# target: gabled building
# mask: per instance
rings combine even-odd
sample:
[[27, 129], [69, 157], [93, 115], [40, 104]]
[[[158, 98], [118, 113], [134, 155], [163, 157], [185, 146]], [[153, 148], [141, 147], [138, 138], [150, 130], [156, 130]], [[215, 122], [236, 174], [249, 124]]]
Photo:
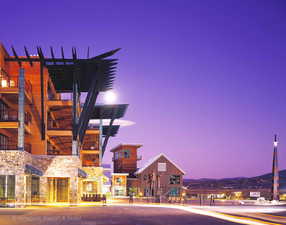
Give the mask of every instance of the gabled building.
[[[17, 52], [12, 47], [13, 56], [9, 55], [4, 46], [0, 44], [0, 199], [20, 204], [35, 202], [47, 203], [52, 202], [60, 202], [77, 203], [84, 199], [93, 199], [94, 194], [103, 194], [104, 170], [101, 164], [109, 137], [115, 136], [120, 126], [113, 126], [114, 120], [123, 117], [128, 105], [96, 105], [96, 101], [99, 94], [112, 88], [117, 61], [116, 59], [111, 58], [119, 49], [89, 58], [78, 58], [75, 47], [72, 51], [72, 58], [65, 57], [63, 48], [61, 48], [61, 56], [56, 58], [53, 48], [50, 49], [50, 57], [45, 57], [41, 48], [37, 46], [37, 55], [30, 55], [25, 47], [24, 52], [25, 56], [18, 56]], [[100, 120], [107, 119], [111, 122], [107, 125], [90, 123], [91, 119]], [[86, 94], [86, 98], [82, 98], [83, 94]]]
[[113, 162], [112, 187], [112, 192], [114, 196], [125, 196], [135, 192], [135, 194], [148, 197], [163, 196], [178, 196], [182, 194], [183, 180], [183, 176], [185, 173], [180, 167], [170, 160], [167, 156], [162, 153], [148, 161], [142, 168], [138, 169], [137, 164], [138, 160], [143, 158], [138, 156], [138, 149], [142, 147], [142, 145], [134, 144], [121, 144], [110, 150], [113, 154]]
[[181, 168], [168, 158], [165, 154], [162, 153], [151, 159], [141, 168], [136, 172], [137, 177], [138, 181], [138, 189], [139, 193], [141, 193], [145, 196], [180, 196], [182, 192], [183, 182], [183, 176], [185, 173]]

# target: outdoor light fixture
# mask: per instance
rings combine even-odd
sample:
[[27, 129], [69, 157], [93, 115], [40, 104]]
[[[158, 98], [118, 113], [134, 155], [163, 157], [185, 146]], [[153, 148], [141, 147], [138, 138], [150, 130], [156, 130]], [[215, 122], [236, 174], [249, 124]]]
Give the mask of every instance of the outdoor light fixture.
[[111, 104], [115, 102], [117, 98], [117, 97], [116, 93], [113, 91], [108, 91], [106, 92], [105, 92], [104, 96], [104, 100], [107, 104]]
[[278, 144], [277, 135], [275, 135], [274, 140], [274, 144], [273, 142], [275, 148], [276, 146], [277, 148]]

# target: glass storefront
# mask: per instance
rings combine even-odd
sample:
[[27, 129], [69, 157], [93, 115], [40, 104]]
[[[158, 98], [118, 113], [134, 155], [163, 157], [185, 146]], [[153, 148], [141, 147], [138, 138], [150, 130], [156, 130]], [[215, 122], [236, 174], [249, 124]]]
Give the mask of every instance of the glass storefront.
[[40, 178], [36, 176], [32, 176], [31, 183], [31, 198], [32, 202], [38, 202], [40, 197]]
[[69, 178], [48, 178], [49, 194], [49, 201], [52, 202], [68, 202], [69, 200], [68, 196], [69, 194]]
[[0, 199], [14, 200], [15, 198], [15, 175], [0, 175]]

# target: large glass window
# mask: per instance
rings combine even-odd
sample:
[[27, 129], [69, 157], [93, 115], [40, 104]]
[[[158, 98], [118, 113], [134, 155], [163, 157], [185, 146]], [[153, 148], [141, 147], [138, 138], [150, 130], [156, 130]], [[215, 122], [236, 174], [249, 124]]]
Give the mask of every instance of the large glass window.
[[125, 158], [130, 158], [130, 150], [123, 150], [124, 159]]
[[36, 176], [32, 176], [31, 183], [31, 195], [32, 201], [39, 201], [40, 193], [40, 178]]
[[7, 150], [8, 144], [8, 137], [2, 134], [0, 134], [0, 150]]
[[5, 179], [6, 181], [6, 176], [4, 176], [0, 175], [0, 199], [3, 198], [5, 198], [5, 191], [6, 187], [5, 182], [6, 184]]
[[15, 176], [13, 175], [0, 175], [0, 198], [4, 198], [9, 200], [10, 199], [15, 199]]
[[4, 121], [7, 120], [8, 116], [8, 108], [6, 104], [2, 101], [0, 101], [0, 121]]
[[171, 175], [170, 178], [170, 184], [180, 184], [180, 175]]

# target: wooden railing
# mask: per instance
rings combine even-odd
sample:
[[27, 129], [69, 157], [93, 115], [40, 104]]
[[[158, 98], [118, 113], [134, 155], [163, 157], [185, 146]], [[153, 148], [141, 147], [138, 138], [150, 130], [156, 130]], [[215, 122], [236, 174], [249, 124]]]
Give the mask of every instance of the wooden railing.
[[[19, 150], [18, 145], [16, 144], [0, 144], [0, 150], [10, 150], [8, 151], [13, 150]], [[31, 144], [26, 143], [24, 146], [25, 151], [31, 153], [32, 146], [31, 145]]]
[[[0, 114], [0, 122], [14, 122], [18, 121], [18, 111], [11, 109], [6, 109], [4, 113], [3, 112], [1, 116]], [[27, 125], [31, 122], [32, 118], [30, 114], [30, 113], [25, 112], [25, 116], [24, 120], [26, 125]]]

